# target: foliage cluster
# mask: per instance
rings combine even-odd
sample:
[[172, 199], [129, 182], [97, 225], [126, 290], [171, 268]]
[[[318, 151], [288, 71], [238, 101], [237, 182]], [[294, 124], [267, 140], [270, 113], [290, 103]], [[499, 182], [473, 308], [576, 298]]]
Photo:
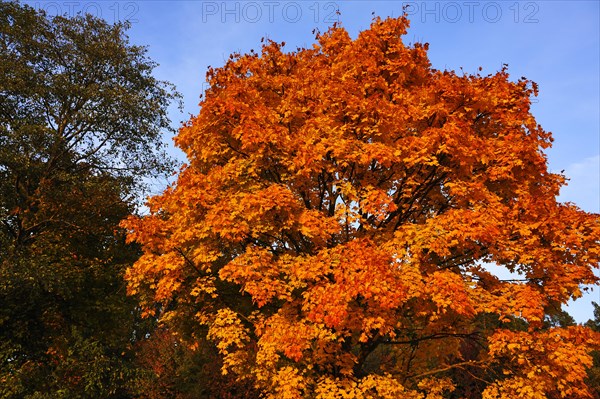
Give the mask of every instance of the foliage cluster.
[[0, 2], [0, 398], [126, 398], [139, 369], [135, 362], [135, 343], [151, 331], [153, 322], [142, 319], [135, 299], [127, 297], [122, 273], [140, 255], [138, 246], [126, 244], [124, 231], [118, 223], [134, 211], [135, 198], [142, 188], [142, 179], [172, 169], [162, 150], [162, 134], [169, 126], [165, 108], [176, 95], [170, 85], [151, 76], [155, 64], [145, 56], [145, 48], [128, 44], [125, 24], [110, 25], [92, 16], [49, 18], [29, 7], [13, 2]]

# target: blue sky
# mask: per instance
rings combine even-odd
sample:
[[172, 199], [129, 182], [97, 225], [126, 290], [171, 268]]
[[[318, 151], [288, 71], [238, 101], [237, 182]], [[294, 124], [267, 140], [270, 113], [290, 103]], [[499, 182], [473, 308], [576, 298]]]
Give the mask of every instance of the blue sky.
[[[314, 41], [313, 29], [324, 31], [338, 18], [354, 38], [360, 31], [368, 28], [374, 14], [383, 17], [400, 15], [405, 5], [412, 24], [404, 42], [428, 42], [430, 46], [429, 56], [435, 68], [475, 72], [480, 65], [484, 74], [497, 72], [504, 62], [509, 65], [509, 72], [514, 79], [524, 76], [538, 83], [541, 91], [532, 111], [545, 130], [552, 132], [555, 140], [553, 147], [547, 153], [551, 171], [565, 171], [571, 182], [561, 192], [560, 200], [573, 202], [588, 212], [600, 212], [600, 1], [360, 1], [356, 0], [318, 1], [151, 1], [26, 1], [32, 6], [45, 9], [51, 14], [89, 12], [110, 21], [128, 19], [133, 23], [129, 35], [132, 42], [149, 46], [149, 56], [160, 64], [156, 71], [157, 77], [174, 83], [183, 95], [185, 113], [181, 114], [174, 106], [170, 113], [175, 126], [199, 111], [199, 96], [204, 86], [204, 76], [208, 66], [221, 66], [233, 51], [244, 52], [259, 48], [262, 37], [285, 42], [287, 48], [294, 49], [298, 46], [311, 46]], [[596, 290], [570, 306], [569, 311], [580, 322], [592, 317], [591, 299], [600, 303], [600, 289]], [[182, 154], [173, 148], [173, 154], [183, 161]]]

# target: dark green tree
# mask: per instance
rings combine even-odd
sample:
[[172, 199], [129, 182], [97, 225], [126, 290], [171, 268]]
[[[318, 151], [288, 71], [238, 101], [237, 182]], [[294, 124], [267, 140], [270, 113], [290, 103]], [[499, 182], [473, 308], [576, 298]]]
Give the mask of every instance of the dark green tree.
[[130, 386], [137, 374], [134, 358], [135, 341], [146, 335], [150, 326], [148, 321], [140, 322], [135, 301], [127, 297], [122, 272], [138, 257], [138, 248], [126, 244], [118, 222], [135, 210], [135, 201], [144, 191], [143, 178], [168, 172], [173, 166], [165, 155], [161, 136], [171, 126], [165, 110], [178, 96], [171, 85], [151, 76], [155, 64], [146, 56], [146, 48], [129, 44], [126, 23], [111, 24], [88, 15], [74, 18], [51, 17], [13, 1], [0, 3], [0, 398], [132, 398]]

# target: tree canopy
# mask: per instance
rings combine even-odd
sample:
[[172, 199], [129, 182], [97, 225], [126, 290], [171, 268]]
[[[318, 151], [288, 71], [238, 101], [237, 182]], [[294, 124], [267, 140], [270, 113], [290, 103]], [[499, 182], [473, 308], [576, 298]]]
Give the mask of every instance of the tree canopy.
[[48, 17], [42, 12], [15, 2], [0, 2], [0, 304], [0, 398], [130, 398], [128, 385], [137, 373], [133, 358], [133, 342], [147, 331], [147, 322], [141, 322], [135, 299], [126, 297], [123, 271], [139, 256], [139, 248], [126, 244], [119, 222], [131, 213], [143, 186], [142, 179], [169, 171], [172, 166], [162, 147], [162, 134], [170, 127], [165, 108], [177, 96], [170, 84], [156, 80], [151, 73], [156, 64], [147, 58], [145, 48], [130, 44], [125, 33], [128, 27], [125, 23], [112, 25], [89, 15], [74, 18]]
[[[319, 35], [313, 47], [284, 52], [284, 43], [267, 41], [260, 52], [233, 54], [223, 67], [208, 69], [209, 85], [199, 113], [180, 130], [175, 142], [189, 158], [172, 187], [149, 200], [150, 216], [132, 217], [123, 225], [130, 231], [129, 240], [142, 244], [143, 256], [126, 272], [129, 293], [141, 296], [147, 314], [155, 314], [192, 350], [211, 340], [221, 354], [222, 373], [255, 386], [267, 398], [585, 398], [592, 394], [584, 379], [600, 337], [588, 327], [561, 325], [561, 305], [581, 295], [581, 285], [598, 283], [592, 269], [598, 268], [600, 229], [598, 216], [556, 199], [565, 176], [549, 172], [545, 152], [553, 140], [530, 113], [531, 98], [537, 94], [537, 85], [526, 79], [510, 80], [507, 67], [488, 76], [433, 69], [427, 55], [428, 44], [406, 45], [402, 39], [408, 28], [407, 18], [377, 19], [354, 40], [338, 25]], [[508, 270], [519, 278], [501, 279], [495, 271]]]

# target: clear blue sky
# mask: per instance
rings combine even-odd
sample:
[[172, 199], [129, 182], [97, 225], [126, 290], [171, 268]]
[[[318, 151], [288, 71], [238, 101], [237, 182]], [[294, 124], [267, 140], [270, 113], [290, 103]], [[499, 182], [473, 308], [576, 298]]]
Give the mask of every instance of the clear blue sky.
[[[405, 4], [412, 23], [404, 42], [429, 42], [431, 60], [434, 68], [475, 72], [480, 65], [485, 73], [494, 73], [506, 62], [514, 79], [524, 76], [540, 84], [540, 94], [532, 111], [544, 129], [553, 133], [555, 140], [553, 148], [548, 151], [550, 169], [557, 172], [564, 169], [571, 182], [561, 192], [561, 200], [574, 202], [586, 211], [600, 213], [600, 4], [599, 0], [583, 1], [374, 1], [341, 0], [333, 1], [112, 1], [26, 1], [32, 6], [45, 9], [51, 14], [89, 12], [110, 21], [129, 19], [133, 24], [129, 34], [132, 42], [149, 46], [149, 56], [160, 64], [155, 75], [175, 84], [184, 97], [185, 114], [180, 114], [174, 106], [171, 113], [175, 125], [200, 111], [198, 105], [207, 66], [220, 67], [233, 51], [243, 52], [260, 48], [261, 37], [286, 42], [286, 47], [311, 46], [314, 41], [313, 29], [324, 31], [338, 18], [353, 37], [360, 31], [368, 28], [374, 14], [383, 17], [400, 15]], [[600, 291], [597, 287], [592, 294], [587, 295], [568, 309], [579, 323], [592, 317], [592, 299], [600, 304]], [[183, 160], [182, 155], [173, 148], [173, 154]]]

